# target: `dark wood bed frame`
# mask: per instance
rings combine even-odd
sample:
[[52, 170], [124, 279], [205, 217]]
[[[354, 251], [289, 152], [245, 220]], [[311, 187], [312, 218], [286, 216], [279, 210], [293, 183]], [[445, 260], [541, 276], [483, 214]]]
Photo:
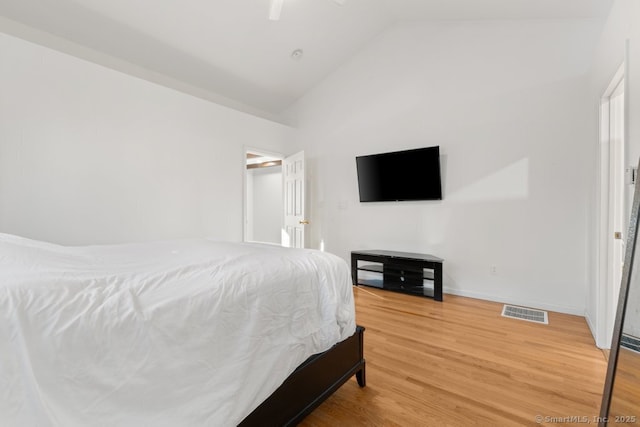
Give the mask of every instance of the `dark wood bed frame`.
[[366, 386], [365, 367], [365, 360], [363, 356], [363, 339], [364, 327], [357, 326], [354, 334], [325, 352], [312, 356], [300, 365], [285, 381], [281, 386], [238, 425], [243, 427], [252, 426], [295, 426], [355, 374], [358, 383], [360, 387]]

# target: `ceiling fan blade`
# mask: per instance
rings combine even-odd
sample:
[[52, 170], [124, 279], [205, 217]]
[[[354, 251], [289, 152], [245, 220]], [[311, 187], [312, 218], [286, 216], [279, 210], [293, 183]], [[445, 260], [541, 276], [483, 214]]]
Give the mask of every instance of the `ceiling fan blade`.
[[[269, 19], [273, 21], [279, 21], [281, 13], [284, 2], [284, 0], [270, 0]], [[343, 6], [346, 0], [332, 0], [336, 5]]]
[[284, 0], [271, 0], [269, 14], [269, 20], [276, 21], [280, 19], [280, 16]]

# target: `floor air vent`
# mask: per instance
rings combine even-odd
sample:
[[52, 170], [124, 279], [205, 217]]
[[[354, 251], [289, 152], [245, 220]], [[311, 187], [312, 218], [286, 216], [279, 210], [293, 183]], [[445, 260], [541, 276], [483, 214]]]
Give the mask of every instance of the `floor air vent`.
[[624, 347], [637, 353], [640, 353], [640, 338], [639, 338], [626, 334], [623, 333], [621, 337], [620, 344], [620, 346]]
[[539, 310], [515, 306], [509, 305], [504, 305], [502, 312], [502, 316], [512, 318], [533, 322], [537, 323], [548, 324], [548, 315], [546, 311]]

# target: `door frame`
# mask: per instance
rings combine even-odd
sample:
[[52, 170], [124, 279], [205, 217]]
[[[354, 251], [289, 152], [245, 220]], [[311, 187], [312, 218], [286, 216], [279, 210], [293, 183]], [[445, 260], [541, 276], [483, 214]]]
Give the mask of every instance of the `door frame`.
[[[609, 327], [611, 316], [615, 317], [615, 309], [612, 314], [612, 302], [614, 287], [611, 272], [615, 265], [611, 255], [612, 247], [610, 224], [610, 213], [613, 209], [610, 191], [610, 149], [610, 99], [615, 90], [628, 74], [627, 49], [624, 62], [619, 68], [601, 98], [599, 116], [599, 173], [597, 197], [598, 203], [596, 258], [596, 314], [595, 325], [590, 325], [598, 348], [610, 349], [612, 332]], [[624, 138], [623, 152], [627, 152], [628, 136], [628, 85], [625, 81], [624, 92], [624, 110], [623, 114], [624, 126], [623, 132]]]
[[254, 153], [276, 158], [282, 160], [286, 157], [281, 153], [276, 152], [252, 146], [244, 145], [242, 152], [242, 205], [242, 241], [245, 242], [254, 241], [247, 239], [248, 229], [247, 219], [248, 211], [247, 207], [248, 185], [247, 170], [246, 165], [247, 153]]

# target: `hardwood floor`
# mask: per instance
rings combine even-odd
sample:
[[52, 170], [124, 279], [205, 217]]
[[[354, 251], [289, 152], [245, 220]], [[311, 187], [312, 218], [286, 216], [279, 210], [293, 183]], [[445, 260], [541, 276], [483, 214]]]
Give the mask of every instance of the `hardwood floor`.
[[[615, 419], [617, 415], [624, 421], [626, 425], [640, 425], [640, 419], [637, 414], [638, 406], [638, 402], [640, 402], [640, 391], [637, 386], [640, 381], [640, 354], [623, 347], [622, 346], [619, 350], [616, 372], [616, 379], [614, 383], [614, 389], [612, 393], [612, 400], [610, 408], [610, 417]], [[626, 416], [636, 416], [633, 422], [628, 421]], [[611, 423], [612, 424], [621, 425], [624, 423]]]
[[[502, 304], [450, 295], [441, 303], [428, 299], [369, 288], [355, 288], [357, 323], [365, 327], [365, 355], [367, 366], [367, 387], [360, 389], [353, 378], [305, 419], [301, 426], [480, 426], [559, 425], [552, 417], [590, 417], [598, 415], [606, 370], [606, 361], [602, 351], [596, 348], [584, 318], [549, 312], [549, 326], [501, 317]], [[542, 423], [536, 423], [536, 416], [542, 417]]]

